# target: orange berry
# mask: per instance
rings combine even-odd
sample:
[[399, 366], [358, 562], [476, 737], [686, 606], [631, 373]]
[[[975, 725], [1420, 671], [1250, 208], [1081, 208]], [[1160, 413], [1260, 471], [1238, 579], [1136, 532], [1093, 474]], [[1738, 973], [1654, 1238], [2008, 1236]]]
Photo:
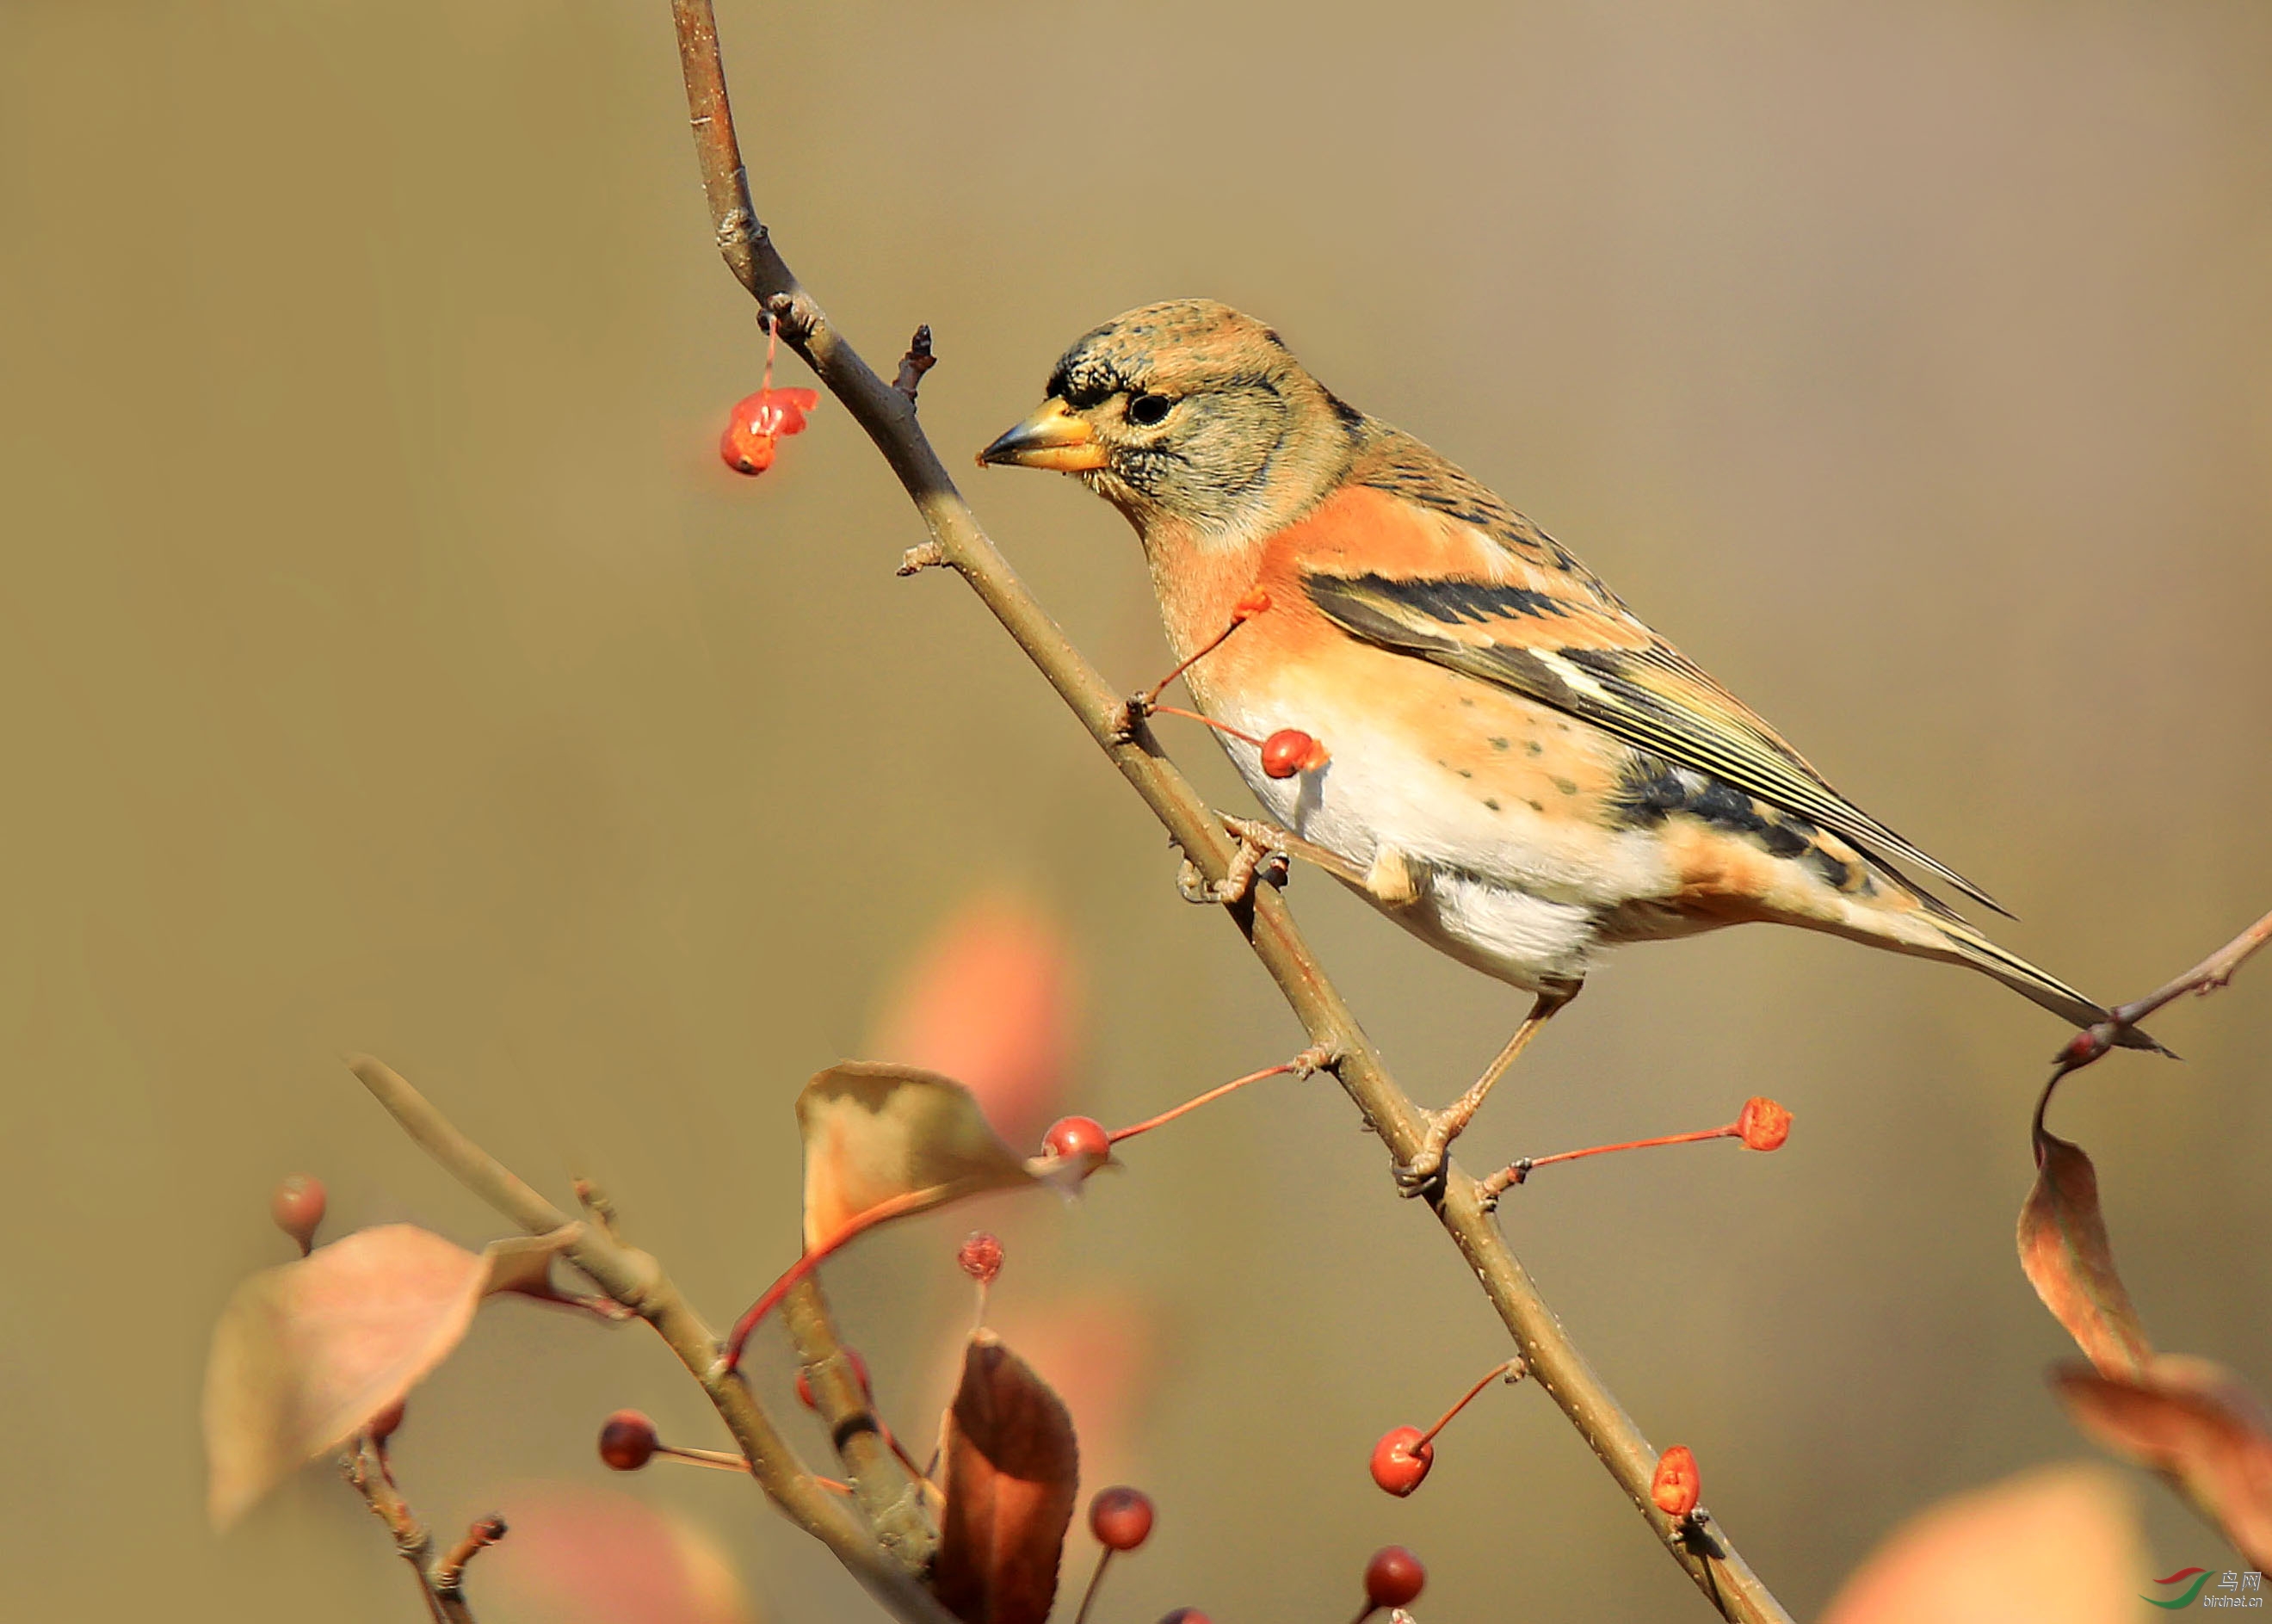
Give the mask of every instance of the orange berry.
[[1235, 606], [1232, 614], [1233, 622], [1241, 622], [1268, 611], [1273, 606], [1273, 601], [1267, 590], [1257, 587], [1242, 597]]
[[802, 432], [806, 425], [804, 413], [818, 406], [818, 394], [809, 388], [773, 389], [762, 389], [737, 402], [721, 437], [721, 458], [735, 471], [752, 475], [764, 472], [774, 460], [777, 438]]
[[970, 1234], [957, 1254], [959, 1265], [967, 1275], [982, 1284], [989, 1284], [997, 1277], [1002, 1266], [1004, 1253], [1001, 1241], [990, 1232], [978, 1231]]
[[1677, 1520], [1685, 1520], [1696, 1508], [1701, 1490], [1697, 1463], [1692, 1451], [1685, 1446], [1672, 1446], [1661, 1455], [1651, 1482], [1651, 1498], [1659, 1509]]
[[1760, 1151], [1772, 1151], [1780, 1148], [1787, 1140], [1793, 1119], [1790, 1111], [1767, 1096], [1753, 1096], [1746, 1101], [1740, 1113], [1738, 1125], [1740, 1138], [1747, 1148]]

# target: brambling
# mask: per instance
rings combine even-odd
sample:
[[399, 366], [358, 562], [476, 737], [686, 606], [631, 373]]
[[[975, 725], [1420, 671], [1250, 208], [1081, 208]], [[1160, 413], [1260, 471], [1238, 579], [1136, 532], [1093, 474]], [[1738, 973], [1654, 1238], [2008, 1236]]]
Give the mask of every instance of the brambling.
[[[1067, 471], [1111, 503], [1137, 529], [1185, 683], [1270, 815], [1392, 918], [1449, 955], [1536, 996], [1529, 1016], [1478, 1082], [1433, 1122], [1421, 1155], [1403, 1170], [1408, 1189], [1429, 1185], [1485, 1094], [1549, 1017], [1577, 992], [1601, 948], [1761, 920], [1799, 926], [1981, 970], [2078, 1026], [2107, 1019], [2101, 1007], [1982, 934], [1904, 871], [1929, 876], [2000, 912], [1986, 893], [1844, 798], [1766, 722], [1651, 629], [1573, 554], [1496, 495], [1416, 438], [1348, 405], [1305, 370], [1272, 329], [1222, 303], [1189, 299], [1135, 309], [1080, 338], [1055, 367], [1043, 406], [981, 453], [980, 462]], [[1261, 736], [1297, 728], [1322, 746], [1297, 763], [1264, 758]]]

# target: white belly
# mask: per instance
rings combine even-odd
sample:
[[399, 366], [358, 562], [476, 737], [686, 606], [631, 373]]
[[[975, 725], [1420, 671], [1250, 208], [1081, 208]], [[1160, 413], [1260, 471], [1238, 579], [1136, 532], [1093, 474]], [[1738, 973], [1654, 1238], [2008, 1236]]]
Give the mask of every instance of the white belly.
[[1630, 901], [1663, 894], [1670, 879], [1653, 842], [1638, 832], [1606, 835], [1569, 817], [1551, 819], [1510, 802], [1491, 808], [1440, 763], [1321, 693], [1279, 690], [1237, 706], [1217, 706], [1218, 718], [1262, 737], [1298, 716], [1331, 752], [1326, 767], [1280, 781], [1263, 775], [1257, 749], [1218, 734], [1237, 767], [1276, 821], [1365, 871], [1386, 848], [1401, 854], [1420, 886], [1415, 901], [1382, 910], [1441, 950], [1491, 976], [1528, 990], [1585, 977], [1605, 917]]

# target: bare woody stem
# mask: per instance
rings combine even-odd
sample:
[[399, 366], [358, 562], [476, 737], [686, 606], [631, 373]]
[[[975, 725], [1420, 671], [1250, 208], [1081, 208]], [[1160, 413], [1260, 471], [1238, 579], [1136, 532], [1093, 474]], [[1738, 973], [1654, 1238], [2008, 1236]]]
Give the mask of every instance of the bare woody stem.
[[[696, 152], [720, 251], [733, 273], [875, 444], [921, 515], [938, 559], [963, 576], [1210, 885], [1226, 879], [1239, 849], [1131, 708], [1068, 640], [983, 530], [918, 424], [912, 401], [878, 377], [831, 325], [776, 251], [755, 213], [733, 130], [711, 0], [672, 0]], [[1724, 1538], [1695, 1538], [1652, 1504], [1649, 1489], [1657, 1454], [1571, 1340], [1489, 1216], [1476, 1180], [1453, 1166], [1431, 1203], [1533, 1373], [1697, 1586], [1729, 1620], [1788, 1621], [1789, 1615]], [[1397, 1163], [1409, 1162], [1422, 1149], [1424, 1114], [1399, 1086], [1312, 952], [1276, 889], [1259, 886], [1223, 905], [1366, 1120]], [[927, 551], [903, 569], [934, 561]]]
[[345, 1476], [393, 1536], [397, 1551], [411, 1568], [433, 1624], [474, 1624], [474, 1616], [460, 1590], [463, 1570], [474, 1552], [504, 1536], [504, 1523], [496, 1517], [482, 1520], [438, 1563], [434, 1557], [434, 1542], [430, 1530], [415, 1514], [388, 1471], [382, 1445], [362, 1436], [342, 1463]]
[[358, 1056], [349, 1062], [357, 1077], [416, 1143], [477, 1196], [531, 1234], [572, 1230], [564, 1254], [612, 1298], [650, 1323], [708, 1396], [766, 1494], [791, 1521], [817, 1538], [895, 1616], [919, 1624], [953, 1624], [950, 1616], [836, 1496], [806, 1469], [739, 1373], [722, 1364], [718, 1337], [649, 1254], [622, 1243], [601, 1223], [577, 1223], [464, 1134], [405, 1080], [378, 1060]]

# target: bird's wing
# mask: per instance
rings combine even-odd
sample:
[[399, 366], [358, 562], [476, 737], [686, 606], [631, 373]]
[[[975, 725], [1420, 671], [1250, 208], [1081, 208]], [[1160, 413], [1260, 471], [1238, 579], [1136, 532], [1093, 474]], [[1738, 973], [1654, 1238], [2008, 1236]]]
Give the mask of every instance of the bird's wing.
[[[2001, 913], [1992, 897], [1844, 798], [1762, 719], [1640, 622], [1573, 558], [1480, 486], [1418, 447], [1435, 470], [1409, 454], [1397, 460], [1398, 479], [1358, 477], [1392, 496], [1416, 526], [1441, 528], [1441, 515], [1490, 535], [1506, 551], [1503, 568], [1420, 576], [1312, 571], [1304, 577], [1308, 597], [1327, 618], [1354, 637], [1508, 689], [1683, 766], [1714, 775], [1772, 805], [1834, 831], [1883, 862], [1915, 864]], [[1459, 483], [1415, 477], [1446, 469]], [[1447, 547], [1447, 565], [1463, 550]]]

